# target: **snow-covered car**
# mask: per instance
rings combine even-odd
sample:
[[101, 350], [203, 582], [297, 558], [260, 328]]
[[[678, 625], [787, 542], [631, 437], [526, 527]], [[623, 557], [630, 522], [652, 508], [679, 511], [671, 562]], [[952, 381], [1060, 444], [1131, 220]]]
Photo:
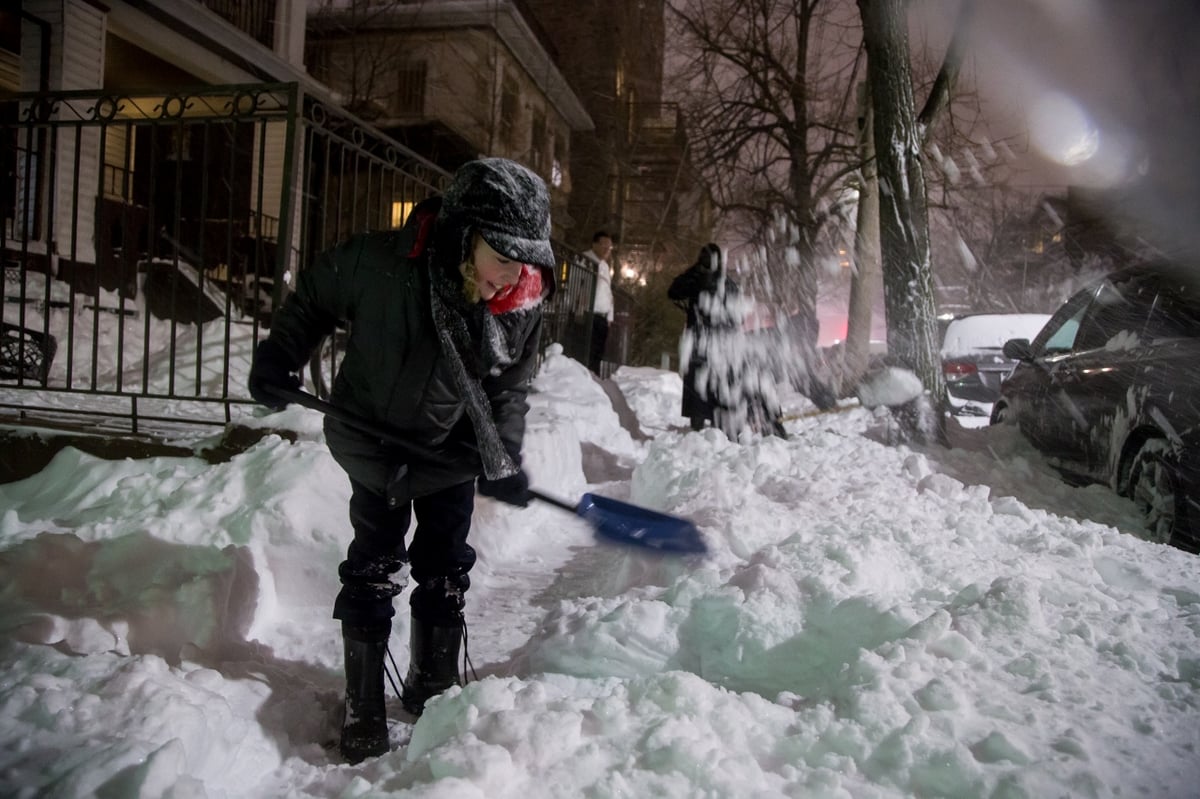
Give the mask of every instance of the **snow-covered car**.
[[1016, 367], [1016, 362], [1002, 353], [1005, 342], [1014, 338], [1032, 339], [1050, 318], [1049, 314], [980, 313], [955, 316], [946, 326], [942, 341], [941, 356], [950, 413], [967, 426], [987, 425], [995, 401], [999, 398], [1001, 381]]
[[1020, 363], [1001, 387], [1001, 397], [993, 406], [992, 423], [1011, 422], [1067, 476], [1085, 481], [1104, 483], [1134, 500], [1146, 515], [1148, 529], [1155, 540], [1197, 552], [1200, 535], [1200, 274], [1160, 262], [1122, 270], [1071, 296], [1031, 342], [1021, 337], [1007, 342], [1003, 352]]

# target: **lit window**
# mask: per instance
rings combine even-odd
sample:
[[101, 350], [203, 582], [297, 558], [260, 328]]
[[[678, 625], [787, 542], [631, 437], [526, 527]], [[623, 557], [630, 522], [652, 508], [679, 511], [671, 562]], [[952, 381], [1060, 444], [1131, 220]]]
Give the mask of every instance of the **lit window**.
[[402, 227], [408, 216], [411, 212], [415, 204], [414, 202], [404, 201], [393, 201], [391, 208], [391, 226], [393, 229]]

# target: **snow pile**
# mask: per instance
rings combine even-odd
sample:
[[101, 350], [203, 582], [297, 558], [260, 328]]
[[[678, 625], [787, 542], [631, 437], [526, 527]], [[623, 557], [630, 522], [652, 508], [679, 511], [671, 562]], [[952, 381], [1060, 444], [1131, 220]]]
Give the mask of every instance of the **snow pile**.
[[[541, 503], [521, 511], [480, 499], [471, 540], [481, 554], [468, 597], [471, 657], [480, 678], [433, 701], [407, 746], [351, 768], [335, 755], [342, 660], [337, 626], [329, 617], [339, 560], [349, 539], [348, 486], [319, 438], [319, 416], [294, 408], [276, 416], [304, 430], [295, 445], [272, 436], [225, 464], [178, 457], [106, 463], [67, 449], [41, 474], [0, 488], [0, 653], [8, 666], [0, 688], [0, 792], [7, 796], [345, 797], [788, 796], [1191, 796], [1200, 782], [1200, 559], [1147, 541], [1134, 505], [1101, 488], [1067, 487], [1011, 429], [965, 431], [962, 449], [886, 447], [865, 436], [875, 416], [861, 407], [793, 422], [790, 440], [674, 431], [678, 381], [653, 370], [621, 370], [616, 381], [654, 440], [634, 443], [583, 366], [551, 352], [532, 397], [526, 459], [536, 483], [567, 495], [590, 489], [694, 519], [712, 547], [709, 558], [664, 558], [598, 544], [579, 519]], [[406, 596], [400, 596], [391, 651], [407, 667]], [[588, 482], [589, 464], [602, 455], [612, 463], [603, 483]]]

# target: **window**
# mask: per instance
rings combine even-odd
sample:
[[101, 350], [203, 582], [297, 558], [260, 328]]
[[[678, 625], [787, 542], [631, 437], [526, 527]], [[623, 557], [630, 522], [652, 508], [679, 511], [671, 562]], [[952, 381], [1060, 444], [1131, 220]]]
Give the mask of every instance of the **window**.
[[630, 87], [625, 99], [626, 127], [626, 138], [632, 141], [636, 135], [638, 120], [636, 119], [637, 97], [636, 89]]
[[19, 53], [10, 51], [0, 45], [0, 90], [15, 92], [20, 91], [21, 66]]
[[554, 153], [551, 171], [551, 183], [556, 188], [563, 188], [566, 182], [567, 142], [568, 133], [564, 130], [559, 129], [554, 140]]
[[543, 172], [545, 167], [547, 145], [546, 138], [546, 120], [544, 112], [538, 111], [533, 116], [531, 127], [530, 164], [535, 171]]
[[1047, 355], [1071, 351], [1078, 332], [1082, 308], [1077, 315], [1064, 321], [1046, 343], [1045, 351]]
[[391, 228], [396, 229], [402, 227], [415, 205], [415, 203], [410, 201], [393, 201], [391, 204], [391, 213], [390, 217]]
[[1089, 306], [1094, 292], [1090, 289], [1078, 293], [1069, 299], [1051, 318], [1032, 343], [1032, 349], [1037, 356], [1042, 357], [1068, 352], [1073, 348], [1081, 319]]
[[400, 114], [413, 114], [420, 115], [424, 113], [427, 66], [425, 61], [414, 61], [401, 65], [398, 71], [398, 78], [395, 111]]
[[[487, 74], [481, 69], [470, 72], [473, 78], [474, 96], [473, 104], [480, 114], [486, 113], [490, 117], [492, 104], [490, 97], [490, 82]], [[486, 117], [481, 117], [481, 119], [486, 119]]]
[[138, 128], [134, 126], [124, 126], [112, 125], [107, 128], [103, 165], [103, 189], [105, 197], [131, 203], [133, 196], [133, 173], [130, 161], [135, 148], [135, 141]]
[[502, 141], [510, 146], [516, 145], [516, 135], [519, 110], [519, 97], [517, 81], [507, 72], [503, 78], [499, 127]]
[[1140, 335], [1153, 302], [1154, 293], [1144, 280], [1134, 279], [1117, 285], [1107, 282], [1101, 285], [1079, 326], [1079, 331], [1075, 341], [1075, 348], [1079, 350], [1102, 349], [1116, 336], [1123, 332]]

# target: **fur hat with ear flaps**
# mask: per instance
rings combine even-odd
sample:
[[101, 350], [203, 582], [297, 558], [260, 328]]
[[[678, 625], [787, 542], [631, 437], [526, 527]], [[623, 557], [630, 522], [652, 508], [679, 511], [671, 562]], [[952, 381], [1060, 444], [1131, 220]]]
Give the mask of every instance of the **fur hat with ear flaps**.
[[[485, 158], [463, 164], [456, 172], [442, 199], [437, 219], [433, 255], [431, 309], [441, 349], [475, 432], [484, 475], [493, 480], [517, 473], [520, 453], [509, 449], [501, 439], [482, 382], [486, 375], [499, 375], [519, 357], [525, 340], [509, 340], [520, 326], [512, 320], [536, 308], [554, 290], [553, 269], [556, 262], [550, 243], [550, 201], [543, 179], [518, 163], [503, 158]], [[469, 258], [475, 232], [497, 253], [525, 265], [517, 285], [504, 297], [512, 306], [470, 299], [464, 289], [464, 276], [459, 267]]]
[[549, 241], [551, 229], [549, 196], [544, 181], [529, 169], [511, 160], [500, 158], [485, 158], [466, 163], [456, 171], [451, 184], [444, 194], [439, 220], [444, 225], [463, 232], [477, 231], [492, 249], [506, 257], [519, 262], [553, 269], [556, 260]]

